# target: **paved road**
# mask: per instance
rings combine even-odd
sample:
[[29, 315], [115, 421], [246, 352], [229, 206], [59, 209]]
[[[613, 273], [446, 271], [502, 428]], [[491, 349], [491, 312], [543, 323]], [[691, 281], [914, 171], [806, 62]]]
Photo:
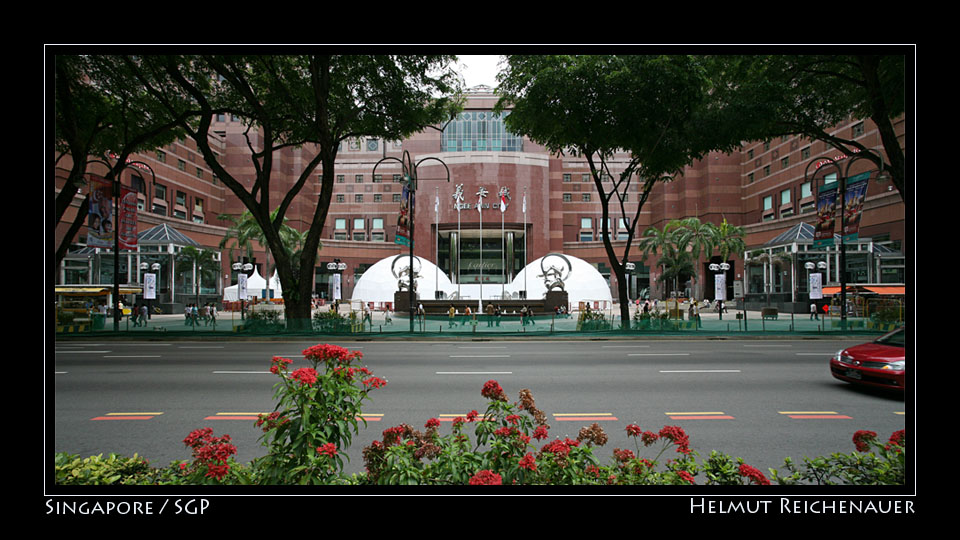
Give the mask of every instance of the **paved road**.
[[[782, 467], [783, 457], [799, 458], [853, 450], [850, 440], [855, 430], [870, 429], [884, 437], [905, 426], [911, 406], [899, 396], [856, 389], [829, 377], [826, 358], [852, 341], [810, 340], [781, 341], [731, 340], [649, 341], [341, 342], [337, 344], [363, 351], [365, 364], [390, 383], [376, 392], [366, 408], [369, 426], [353, 439], [350, 472], [363, 469], [360, 451], [387, 428], [405, 422], [419, 429], [431, 417], [446, 419], [487, 405], [479, 390], [486, 380], [497, 379], [512, 400], [527, 387], [550, 419], [551, 436], [575, 438], [579, 428], [597, 421], [611, 439], [598, 453], [605, 462], [615, 448], [634, 448], [623, 429], [629, 422], [654, 431], [665, 425], [681, 425], [690, 435], [692, 447], [705, 457], [713, 448], [741, 458], [763, 470]], [[230, 433], [239, 448], [238, 461], [247, 462], [263, 453], [250, 413], [272, 411], [274, 376], [268, 373], [270, 358], [277, 354], [303, 364], [301, 351], [315, 342], [180, 342], [61, 342], [56, 344], [53, 411], [53, 450], [85, 455], [111, 452], [144, 455], [157, 465], [190, 457], [181, 440], [194, 428], [210, 426], [219, 434]]]

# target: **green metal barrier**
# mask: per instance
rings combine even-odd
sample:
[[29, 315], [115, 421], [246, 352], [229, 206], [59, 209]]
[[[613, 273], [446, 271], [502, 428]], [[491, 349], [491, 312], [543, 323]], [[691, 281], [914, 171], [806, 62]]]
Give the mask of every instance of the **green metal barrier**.
[[[900, 323], [880, 323], [868, 318], [848, 318], [844, 327], [838, 318], [822, 317], [810, 320], [809, 315], [780, 314], [776, 319], [762, 318], [759, 312], [741, 313], [711, 314], [696, 320], [653, 317], [631, 319], [628, 330], [621, 327], [619, 313], [592, 312], [588, 317], [578, 313], [566, 315], [540, 315], [533, 317], [475, 315], [471, 317], [436, 315], [415, 318], [413, 335], [418, 336], [469, 338], [486, 336], [491, 337], [529, 336], [536, 337], [644, 337], [667, 336], [702, 337], [733, 337], [751, 335], [820, 335], [880, 334], [897, 327]], [[186, 337], [295, 336], [338, 336], [368, 339], [411, 336], [408, 316], [382, 312], [370, 313], [366, 316], [361, 312], [337, 314], [326, 311], [316, 312], [312, 320], [289, 326], [280, 313], [267, 316], [242, 316], [238, 313], [221, 313], [217, 319], [191, 319], [181, 315], [154, 316], [144, 322], [126, 318], [121, 321], [119, 333], [113, 330], [112, 319], [81, 325], [57, 325], [57, 337], [120, 335], [134, 337], [154, 337], [158, 334]]]

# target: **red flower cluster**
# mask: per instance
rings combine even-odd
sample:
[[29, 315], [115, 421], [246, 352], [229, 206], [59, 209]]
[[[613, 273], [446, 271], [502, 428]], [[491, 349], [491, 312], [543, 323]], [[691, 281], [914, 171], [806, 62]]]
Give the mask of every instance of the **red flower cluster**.
[[310, 347], [302, 351], [305, 358], [315, 362], [323, 362], [331, 366], [338, 365], [348, 365], [354, 360], [362, 357], [361, 351], [349, 351], [348, 349], [334, 345], [325, 344]]
[[630, 424], [626, 426], [626, 431], [628, 436], [632, 436], [636, 437], [640, 435], [642, 432], [641, 428], [635, 424]]
[[430, 418], [425, 425], [426, 429], [434, 428], [438, 428], [440, 425], [440, 421], [436, 418]]
[[308, 368], [301, 368], [296, 370], [291, 374], [291, 378], [299, 381], [301, 385], [311, 385], [317, 381], [317, 373], [315, 369], [307, 367]]
[[677, 426], [664, 426], [659, 433], [659, 437], [668, 439], [678, 446], [677, 453], [690, 454], [689, 442], [689, 438], [685, 433], [683, 429]]
[[627, 449], [622, 449], [616, 448], [613, 453], [615, 457], [619, 462], [624, 463], [631, 460], [635, 459], [635, 454], [631, 450]]
[[270, 372], [274, 374], [278, 374], [281, 369], [285, 371], [292, 362], [292, 360], [276, 356], [272, 360], [272, 364], [270, 368]]
[[502, 477], [498, 474], [495, 473], [490, 470], [481, 470], [474, 475], [469, 481], [469, 485], [502, 485]]
[[677, 471], [678, 476], [683, 480], [687, 481], [688, 483], [693, 484], [695, 483], [694, 478], [689, 472], [685, 471]]
[[739, 468], [739, 473], [740, 475], [749, 479], [758, 485], [770, 485], [769, 481], [762, 472], [752, 466], [745, 464], [741, 464]]
[[502, 388], [497, 381], [491, 380], [485, 383], [480, 394], [484, 397], [488, 399], [500, 401], [508, 401], [506, 396]]
[[466, 418], [467, 422], [475, 422], [479, 414], [477, 410], [472, 410], [467, 414]]
[[519, 467], [525, 469], [532, 471], [537, 471], [536, 459], [531, 453], [527, 453], [519, 462]]
[[190, 433], [184, 440], [184, 444], [192, 449], [193, 456], [198, 465], [207, 466], [207, 472], [205, 476], [215, 478], [219, 481], [225, 477], [229, 470], [228, 459], [238, 451], [231, 441], [230, 436], [225, 434], [221, 437], [214, 437], [212, 428], [201, 428]]
[[355, 373], [360, 373], [364, 375], [372, 375], [372, 371], [365, 367], [358, 367], [360, 368], [350, 367], [338, 366], [333, 369], [333, 374], [342, 378], [349, 382], [352, 381]]
[[337, 452], [337, 446], [333, 443], [327, 443], [315, 449], [319, 455], [325, 455], [331, 457], [336, 456]]
[[255, 424], [256, 427], [262, 427], [263, 431], [267, 432], [290, 421], [286, 416], [282, 416], [280, 412], [273, 412], [268, 415], [260, 414]]
[[365, 387], [369, 387], [376, 388], [380, 388], [386, 385], [387, 381], [378, 377], [371, 377], [362, 381]]
[[548, 431], [546, 427], [541, 425], [537, 427], [531, 437], [538, 439], [536, 440], [541, 440], [545, 439], [548, 435]]
[[905, 443], [905, 430], [898, 430], [892, 434], [887, 443], [885, 447], [886, 450], [891, 450], [893, 447], [895, 445], [902, 448]]
[[877, 436], [876, 432], [865, 430], [858, 430], [853, 437], [853, 442], [857, 451], [861, 452], [865, 452], [869, 451], [871, 442], [876, 440]]

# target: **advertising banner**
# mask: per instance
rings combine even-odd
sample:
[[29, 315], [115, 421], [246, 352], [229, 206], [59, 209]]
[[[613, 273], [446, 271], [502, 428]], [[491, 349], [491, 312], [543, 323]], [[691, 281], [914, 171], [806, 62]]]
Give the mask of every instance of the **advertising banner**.
[[120, 249], [133, 250], [137, 245], [137, 194], [132, 188], [121, 187], [121, 198], [118, 219], [114, 219], [114, 208], [113, 187], [111, 182], [101, 177], [91, 175], [89, 186], [89, 197], [87, 245], [91, 247], [113, 248], [115, 242], [114, 233], [119, 232]]
[[112, 184], [103, 178], [91, 175], [89, 183], [89, 197], [87, 243], [88, 247], [95, 247], [112, 248], [114, 244], [114, 230]]
[[715, 275], [715, 300], [726, 301], [726, 275], [722, 273]]
[[401, 204], [399, 213], [395, 238], [395, 243], [406, 246], [413, 246], [413, 239], [411, 234], [413, 217], [415, 206], [415, 194], [407, 185], [403, 185]]
[[809, 296], [811, 300], [816, 299], [823, 299], [822, 280], [822, 273], [811, 273], [809, 276]]
[[135, 250], [137, 246], [137, 192], [131, 188], [125, 187], [121, 187], [120, 213], [118, 221], [119, 245], [120, 249], [125, 250]]
[[156, 285], [156, 274], [150, 273], [144, 273], [143, 276], [144, 295], [144, 299], [150, 300], [154, 300], [157, 298], [156, 293], [157, 292]]
[[813, 248], [819, 248], [833, 245], [834, 241], [835, 211], [838, 191], [836, 182], [820, 187], [817, 200], [817, 217]]
[[843, 224], [842, 222], [844, 241], [854, 241], [858, 239], [859, 226], [868, 184], [870, 173], [869, 172], [851, 177], [846, 181], [846, 190], [844, 201]]
[[238, 274], [238, 299], [242, 300], [246, 300], [248, 298], [247, 287], [247, 274]]

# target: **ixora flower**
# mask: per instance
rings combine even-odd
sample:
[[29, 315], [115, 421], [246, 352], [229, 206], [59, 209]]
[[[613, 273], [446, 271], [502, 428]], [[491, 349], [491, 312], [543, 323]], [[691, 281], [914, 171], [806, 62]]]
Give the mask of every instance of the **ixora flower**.
[[337, 456], [337, 446], [333, 443], [326, 443], [317, 448], [316, 450], [319, 455], [325, 455], [331, 457]]
[[769, 481], [762, 472], [752, 466], [745, 464], [741, 464], [738, 470], [739, 474], [744, 477], [749, 479], [758, 485], [770, 485]]
[[300, 368], [291, 373], [291, 378], [299, 381], [301, 385], [311, 385], [317, 381], [317, 372], [312, 368]]
[[302, 351], [305, 358], [315, 362], [324, 362], [331, 365], [346, 365], [354, 360], [362, 357], [361, 351], [349, 351], [348, 349], [334, 345], [326, 344], [321, 344], [310, 347]]
[[480, 470], [469, 481], [469, 485], [502, 485], [502, 478], [500, 475], [495, 473], [490, 470]]
[[482, 396], [488, 399], [499, 401], [507, 401], [507, 398], [502, 388], [497, 381], [491, 380], [485, 383], [481, 391]]
[[862, 452], [867, 452], [870, 448], [870, 442], [876, 440], [877, 436], [876, 432], [865, 430], [858, 430], [853, 437], [853, 441], [857, 451]]
[[292, 362], [290, 359], [276, 356], [272, 360], [272, 364], [270, 368], [271, 373], [277, 374], [282, 370], [286, 370]]
[[369, 387], [376, 388], [380, 388], [386, 385], [387, 381], [378, 377], [371, 377], [362, 381], [365, 387]]
[[689, 442], [689, 438], [685, 433], [683, 429], [677, 426], [664, 426], [659, 433], [659, 437], [667, 439], [676, 444], [678, 453], [688, 454], [690, 453]]

